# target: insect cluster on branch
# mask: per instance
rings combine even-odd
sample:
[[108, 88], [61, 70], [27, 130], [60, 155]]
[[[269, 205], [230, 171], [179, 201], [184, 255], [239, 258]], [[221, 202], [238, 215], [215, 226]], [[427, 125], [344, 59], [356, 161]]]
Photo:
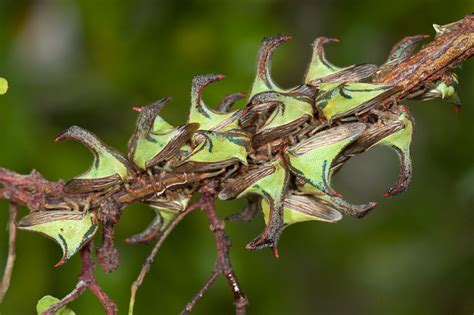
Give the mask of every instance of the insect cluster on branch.
[[[205, 87], [224, 78], [220, 75], [195, 76], [192, 83], [190, 112], [186, 123], [175, 128], [160, 116], [160, 111], [172, 98], [166, 97], [148, 106], [134, 108], [139, 113], [135, 132], [130, 139], [126, 156], [108, 146], [87, 130], [74, 126], [61, 133], [55, 141], [77, 140], [90, 149], [94, 157], [92, 165], [85, 173], [68, 181], [63, 190], [69, 194], [111, 194], [123, 188], [156, 211], [156, 216], [145, 231], [127, 239], [131, 244], [152, 241], [180, 212], [185, 210], [196, 190], [198, 180], [219, 178], [218, 197], [223, 200], [245, 197], [248, 203], [246, 209], [231, 219], [251, 219], [257, 211], [262, 211], [266, 227], [263, 232], [247, 245], [248, 249], [273, 248], [276, 255], [279, 237], [286, 226], [300, 222], [313, 220], [333, 223], [339, 221], [343, 213], [360, 218], [376, 206], [375, 202], [358, 205], [351, 204], [331, 187], [331, 178], [350, 157], [378, 145], [390, 147], [399, 155], [401, 167], [399, 178], [384, 196], [394, 196], [406, 190], [411, 178], [410, 146], [414, 130], [414, 121], [407, 108], [391, 98], [399, 91], [398, 87], [384, 82], [384, 75], [413, 54], [417, 45], [425, 36], [406, 37], [393, 48], [387, 61], [381, 66], [361, 64], [341, 68], [333, 65], [325, 58], [324, 45], [338, 40], [323, 37], [314, 40], [312, 57], [301, 85], [290, 89], [282, 89], [275, 84], [270, 75], [272, 53], [277, 47], [289, 40], [290, 36], [278, 35], [263, 40], [258, 56], [256, 76], [243, 109], [233, 110], [231, 105], [247, 96], [240, 93], [229, 95], [213, 110], [204, 103], [202, 94]], [[98, 228], [97, 209], [87, 207], [71, 210], [67, 208], [32, 212], [20, 221], [19, 228], [41, 233], [56, 241], [64, 251], [59, 265], [66, 261], [94, 236]], [[423, 100], [440, 98], [459, 105], [456, 89], [458, 82], [456, 75], [449, 70], [442, 78], [425, 86], [422, 92], [410, 97]], [[154, 189], [140, 195], [129, 185], [141, 174], [146, 174]], [[449, 32], [451, 25], [436, 26], [437, 35]]]

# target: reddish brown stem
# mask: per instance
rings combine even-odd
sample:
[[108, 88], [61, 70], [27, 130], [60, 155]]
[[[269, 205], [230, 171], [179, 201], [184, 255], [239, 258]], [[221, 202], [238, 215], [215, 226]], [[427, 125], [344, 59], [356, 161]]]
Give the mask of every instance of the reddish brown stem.
[[92, 247], [92, 243], [90, 242], [83, 247], [80, 251], [82, 265], [82, 269], [76, 287], [67, 295], [57, 303], [48, 308], [42, 315], [54, 315], [60, 309], [81, 296], [84, 291], [88, 288], [94, 293], [103, 306], [106, 314], [109, 315], [116, 315], [118, 310], [116, 304], [110, 299], [97, 282], [94, 275], [95, 264], [91, 254]]
[[245, 295], [241, 289], [231, 264], [229, 256], [229, 251], [231, 244], [230, 240], [225, 231], [225, 223], [217, 215], [214, 203], [216, 198], [214, 190], [203, 189], [200, 203], [203, 211], [205, 211], [208, 217], [209, 225], [210, 230], [213, 232], [217, 248], [217, 256], [215, 265], [211, 275], [199, 292], [190, 300], [181, 314], [185, 315], [190, 313], [195, 305], [204, 295], [208, 291], [219, 275], [223, 275], [226, 279], [232, 291], [234, 303], [235, 311], [237, 315], [242, 315], [246, 314], [246, 306], [248, 305], [248, 301]]
[[2, 281], [0, 285], [0, 304], [1, 304], [5, 295], [8, 290], [10, 283], [12, 273], [16, 256], [16, 249], [15, 251], [16, 243], [16, 239], [17, 229], [16, 225], [18, 209], [17, 205], [13, 203], [10, 203], [9, 210], [9, 225], [8, 223], [9, 231], [9, 247], [7, 259], [3, 276]]

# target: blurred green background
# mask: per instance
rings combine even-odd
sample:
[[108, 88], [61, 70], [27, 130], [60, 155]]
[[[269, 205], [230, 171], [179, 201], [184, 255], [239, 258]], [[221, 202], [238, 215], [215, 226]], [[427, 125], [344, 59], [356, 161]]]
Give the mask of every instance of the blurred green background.
[[[318, 36], [339, 37], [342, 43], [327, 46], [327, 57], [339, 66], [362, 62], [383, 63], [392, 45], [406, 35], [433, 34], [432, 23], [444, 24], [458, 20], [474, 9], [473, 1], [379, 0], [340, 1], [178, 1], [10, 1], [0, 0], [0, 75], [9, 79], [9, 94], [0, 98], [0, 166], [26, 173], [35, 168], [51, 180], [73, 177], [86, 169], [91, 161], [91, 154], [76, 142], [56, 144], [52, 141], [60, 131], [74, 124], [93, 130], [106, 142], [123, 150], [134, 128], [136, 113], [130, 110], [132, 106], [143, 105], [168, 95], [174, 96], [174, 101], [163, 110], [164, 117], [173, 123], [183, 123], [187, 118], [190, 84], [194, 74], [225, 73], [226, 79], [206, 90], [207, 104], [215, 104], [223, 95], [238, 91], [247, 92], [254, 75], [255, 57], [262, 37], [279, 33], [293, 34], [295, 39], [276, 51], [274, 63], [274, 78], [281, 86], [289, 87], [300, 82], [310, 55], [310, 43]], [[295, 225], [285, 231], [280, 244], [280, 259], [275, 260], [269, 251], [248, 252], [244, 245], [262, 230], [262, 218], [250, 224], [228, 223], [228, 231], [233, 240], [231, 256], [242, 286], [250, 301], [249, 314], [471, 314], [474, 310], [474, 247], [472, 226], [474, 221], [474, 103], [474, 63], [468, 60], [458, 72], [461, 83], [460, 95], [464, 105], [460, 113], [456, 113], [453, 106], [437, 101], [409, 104], [418, 123], [413, 148], [414, 177], [411, 189], [400, 197], [385, 200], [382, 193], [398, 176], [398, 158], [388, 149], [377, 149], [351, 160], [335, 179], [336, 188], [354, 202], [379, 201], [377, 209], [362, 221], [347, 217], [337, 225], [310, 223]], [[214, 244], [204, 213], [194, 213], [172, 235], [159, 254], [138, 295], [136, 314], [177, 314], [210, 274], [215, 256]], [[59, 246], [37, 235], [19, 232], [17, 259], [10, 290], [0, 310], [3, 315], [32, 314], [37, 300], [48, 293], [61, 298], [75, 285], [79, 267], [78, 257], [56, 270], [53, 266], [60, 256]], [[109, 276], [97, 269], [99, 281], [125, 314], [128, 307], [129, 288], [150, 248], [126, 245], [120, 240], [141, 230], [152, 216], [152, 210], [137, 206], [126, 210], [117, 230], [117, 242], [121, 255], [121, 266]], [[231, 294], [221, 278], [195, 309], [195, 314], [229, 314], [233, 312]], [[70, 305], [79, 314], [102, 314], [103, 310], [90, 292]], [[0, 267], [3, 271], [7, 247], [7, 203], [0, 200]], [[243, 201], [219, 203], [222, 217], [240, 209]]]

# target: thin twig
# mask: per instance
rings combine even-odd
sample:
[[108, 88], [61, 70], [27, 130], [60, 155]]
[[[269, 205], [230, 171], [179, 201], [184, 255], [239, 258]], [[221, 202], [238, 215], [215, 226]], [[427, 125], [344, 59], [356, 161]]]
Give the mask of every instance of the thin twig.
[[184, 211], [179, 214], [167, 227], [162, 233], [159, 237], [155, 245], [150, 253], [147, 257], [143, 265], [139, 275], [132, 285], [131, 288], [131, 295], [129, 305], [129, 310], [128, 314], [131, 315], [133, 314], [134, 306], [137, 292], [139, 288], [142, 284], [146, 275], [149, 271], [156, 255], [164, 242], [178, 224], [190, 213], [200, 207], [199, 201], [190, 206]]
[[195, 305], [204, 295], [210, 288], [221, 274], [217, 266], [215, 266], [211, 274], [211, 275], [200, 290], [196, 294], [187, 304], [185, 308], [181, 313], [181, 315], [186, 315], [190, 313], [194, 307]]
[[103, 306], [105, 310], [107, 315], [115, 315], [118, 311], [117, 305], [115, 303], [105, 292], [100, 286], [97, 282], [95, 278], [94, 278], [88, 287], [94, 294], [98, 299]]
[[77, 283], [75, 288], [68, 294], [65, 297], [55, 304], [49, 307], [42, 315], [52, 315], [56, 314], [59, 310], [60, 309], [67, 305], [71, 302], [75, 300], [82, 295], [82, 294], [87, 288], [88, 284], [87, 282], [83, 280], [79, 280]]
[[234, 303], [235, 311], [237, 315], [245, 315], [248, 301], [245, 295], [241, 289], [231, 264], [229, 256], [229, 249], [231, 245], [229, 238], [225, 232], [225, 223], [217, 215], [214, 203], [215, 201], [215, 192], [211, 191], [207, 192], [203, 190], [200, 202], [202, 204], [202, 208], [206, 213], [208, 217], [210, 230], [213, 232], [215, 238], [217, 249], [217, 256], [215, 265], [211, 275], [200, 290], [187, 304], [181, 315], [186, 315], [190, 313], [196, 304], [210, 288], [221, 273], [226, 279], [232, 291]]
[[81, 251], [82, 256], [83, 268], [84, 268], [81, 277], [86, 280], [88, 284], [88, 288], [93, 292], [101, 303], [107, 315], [113, 315], [117, 314], [118, 310], [116, 305], [108, 296], [103, 290], [98, 283], [94, 275], [95, 263], [92, 257], [92, 242], [89, 242]]
[[2, 281], [0, 287], [0, 304], [1, 304], [5, 295], [8, 290], [10, 283], [12, 273], [16, 256], [15, 246], [16, 244], [16, 237], [17, 231], [16, 220], [18, 211], [18, 207], [15, 203], [10, 203], [9, 208], [9, 244], [8, 255], [3, 276]]
[[93, 292], [102, 304], [107, 315], [117, 315], [117, 306], [107, 295], [98, 284], [94, 276], [95, 263], [91, 254], [92, 246], [92, 242], [88, 242], [80, 251], [82, 266], [81, 274], [75, 288], [67, 295], [57, 303], [49, 307], [42, 315], [54, 315], [60, 309], [81, 296], [88, 287]]

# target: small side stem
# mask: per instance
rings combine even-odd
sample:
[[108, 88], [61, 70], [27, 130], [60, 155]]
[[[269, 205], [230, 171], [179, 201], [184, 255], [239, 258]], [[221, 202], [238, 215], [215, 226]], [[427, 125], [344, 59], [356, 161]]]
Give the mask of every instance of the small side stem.
[[221, 274], [218, 270], [217, 266], [215, 266], [211, 275], [203, 286], [198, 292], [187, 304], [185, 308], [181, 313], [181, 315], [186, 315], [190, 313], [194, 307], [195, 305], [204, 295], [210, 288]]
[[8, 254], [4, 272], [2, 280], [0, 287], [0, 304], [1, 304], [7, 291], [9, 287], [12, 273], [16, 256], [16, 249], [15, 251], [16, 243], [16, 238], [17, 230], [16, 223], [18, 210], [18, 206], [14, 203], [10, 203], [9, 208], [9, 241]]
[[107, 315], [113, 315], [117, 314], [118, 310], [117, 305], [113, 301], [105, 292], [100, 286], [94, 278], [92, 282], [90, 283], [88, 288], [91, 290], [98, 299], [104, 308], [104, 311], [105, 309]]
[[188, 303], [185, 308], [181, 313], [181, 315], [186, 315], [190, 313], [195, 305], [204, 295], [208, 291], [219, 275], [223, 275], [226, 279], [232, 291], [234, 303], [235, 313], [238, 315], [246, 315], [246, 308], [248, 304], [248, 300], [241, 289], [231, 264], [229, 256], [229, 249], [231, 245], [230, 239], [225, 232], [225, 223], [217, 215], [214, 203], [215, 199], [215, 193], [211, 192], [203, 192], [199, 203], [201, 203], [203, 211], [205, 211], [208, 217], [210, 230], [213, 232], [215, 238], [217, 249], [217, 255], [216, 262], [212, 274], [204, 285], [200, 290]]
[[57, 303], [48, 308], [42, 315], [54, 315], [60, 309], [81, 296], [88, 287], [93, 292], [102, 304], [107, 315], [116, 315], [118, 310], [116, 304], [110, 299], [97, 282], [94, 276], [94, 272], [95, 264], [91, 254], [92, 248], [92, 243], [88, 242], [80, 251], [82, 266], [81, 274], [75, 288], [67, 295]]
[[80, 280], [79, 280], [76, 285], [76, 286], [73, 290], [57, 303], [49, 307], [42, 315], [55, 315], [58, 311], [58, 310], [67, 305], [81, 296], [83, 292], [87, 289], [88, 284], [86, 281]]
[[200, 207], [199, 203], [195, 203], [187, 208], [187, 209], [178, 215], [167, 227], [158, 238], [156, 243], [149, 255], [147, 257], [143, 265], [139, 275], [132, 285], [131, 288], [131, 295], [129, 305], [129, 310], [128, 314], [131, 315], [133, 314], [137, 291], [142, 284], [146, 275], [150, 270], [155, 257], [164, 242], [178, 224], [190, 213]]

